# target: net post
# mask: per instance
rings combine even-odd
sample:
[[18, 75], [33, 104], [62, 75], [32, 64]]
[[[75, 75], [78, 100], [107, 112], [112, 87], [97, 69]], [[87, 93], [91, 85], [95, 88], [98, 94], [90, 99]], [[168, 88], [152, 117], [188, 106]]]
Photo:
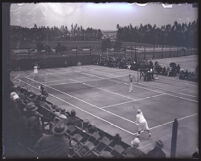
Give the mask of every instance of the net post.
[[177, 136], [178, 126], [178, 122], [177, 118], [175, 118], [172, 126], [172, 132], [171, 147], [171, 152], [170, 156], [171, 158], [175, 158], [176, 154], [176, 150], [177, 140]]

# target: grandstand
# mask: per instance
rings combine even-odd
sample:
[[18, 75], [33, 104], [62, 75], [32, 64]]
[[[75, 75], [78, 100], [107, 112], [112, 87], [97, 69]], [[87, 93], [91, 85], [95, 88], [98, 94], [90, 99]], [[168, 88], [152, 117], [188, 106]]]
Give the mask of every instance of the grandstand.
[[[171, 126], [174, 119], [178, 118], [179, 122], [177, 148], [177, 156], [186, 157], [190, 157], [197, 145], [197, 122], [198, 118], [197, 114], [197, 84], [192, 82], [187, 82], [170, 77], [167, 79], [163, 76], [159, 75], [159, 79], [151, 82], [145, 82], [142, 80], [134, 85], [134, 93], [128, 93], [128, 74], [131, 73], [135, 75], [136, 71], [125, 69], [121, 69], [89, 65], [81, 68], [76, 66], [64, 68], [44, 69], [39, 69], [40, 77], [32, 78], [32, 71], [17, 71], [11, 73], [11, 78], [18, 86], [22, 87], [32, 93], [30, 99], [28, 93], [27, 99], [34, 102], [36, 95], [40, 96], [39, 85], [44, 85], [49, 94], [47, 101], [38, 104], [39, 108], [38, 112], [47, 120], [47, 125], [53, 122], [55, 115], [51, 110], [53, 104], [66, 111], [67, 118], [69, 118], [71, 109], [76, 111], [76, 124], [69, 126], [66, 135], [73, 143], [73, 150], [69, 157], [99, 157], [126, 158], [126, 149], [130, 146], [130, 142], [136, 137], [137, 127], [135, 123], [136, 108], [141, 108], [147, 118], [153, 134], [150, 140], [146, 134], [140, 137], [141, 143], [140, 150], [146, 153], [153, 147], [155, 141], [159, 139], [163, 140], [164, 144], [164, 150], [167, 156], [170, 157]], [[96, 128], [95, 133], [88, 133], [90, 130], [83, 126], [84, 123]], [[122, 140], [116, 145], [114, 145], [114, 138], [118, 133]], [[184, 140], [189, 142], [191, 146], [184, 146]], [[43, 76], [46, 79], [39, 79]]]

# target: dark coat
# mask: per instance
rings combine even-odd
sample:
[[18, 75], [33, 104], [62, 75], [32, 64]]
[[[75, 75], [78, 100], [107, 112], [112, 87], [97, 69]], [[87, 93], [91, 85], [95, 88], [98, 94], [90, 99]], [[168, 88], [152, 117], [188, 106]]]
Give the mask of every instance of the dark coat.
[[138, 149], [133, 147], [130, 147], [126, 150], [125, 154], [126, 152], [126, 157], [129, 158], [140, 158], [145, 157], [145, 153]]
[[147, 155], [148, 158], [166, 158], [166, 155], [161, 148], [157, 147], [155, 147], [155, 148], [148, 152]]
[[64, 137], [63, 135], [59, 136], [55, 135], [43, 135], [38, 141], [35, 146], [37, 153], [38, 151], [39, 158], [67, 158], [69, 151], [69, 140]]

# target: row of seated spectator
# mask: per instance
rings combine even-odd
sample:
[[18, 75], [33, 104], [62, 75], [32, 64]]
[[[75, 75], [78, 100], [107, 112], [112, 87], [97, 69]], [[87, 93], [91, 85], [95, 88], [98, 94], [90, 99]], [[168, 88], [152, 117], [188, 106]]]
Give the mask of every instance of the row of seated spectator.
[[[125, 158], [130, 157], [135, 158], [146, 157], [155, 157], [155, 156], [154, 152], [147, 155], [137, 148], [140, 146], [138, 141], [132, 142], [131, 146], [122, 141], [121, 137], [117, 133], [114, 137], [86, 121], [83, 120], [76, 116], [76, 113], [73, 109], [70, 113], [64, 109], [62, 109], [55, 105], [45, 99], [41, 95], [37, 95], [32, 92], [20, 87], [16, 87], [11, 94], [10, 114], [10, 118], [13, 123], [15, 134], [16, 141], [25, 147], [28, 147], [32, 154], [32, 156], [25, 156], [23, 157], [44, 158], [79, 158], [83, 157], [88, 158], [104, 157], [115, 158]], [[164, 155], [161, 156], [157, 155], [156, 157], [164, 157]], [[159, 147], [158, 144], [157, 142], [156, 146]]]
[[195, 72], [190, 72], [187, 70], [184, 71], [184, 69], [180, 68], [180, 65], [173, 62], [169, 64], [169, 67], [165, 68], [167, 67], [161, 67], [156, 60], [155, 65], [155, 70], [156, 74], [159, 74], [167, 76], [171, 76], [176, 77], [174, 76], [179, 76], [179, 79], [187, 80], [192, 81], [197, 81], [197, 73], [198, 75], [197, 68], [198, 68], [197, 66]]
[[132, 65], [133, 68], [136, 65], [131, 63], [135, 62], [133, 61], [135, 61], [135, 59], [129, 56], [122, 55], [119, 55], [115, 56], [100, 56], [98, 60], [95, 61], [97, 61], [96, 64], [104, 66], [115, 67], [117, 67], [121, 69], [126, 69], [127, 67], [127, 65], [131, 64], [133, 64]]
[[[137, 70], [148, 71], [151, 69], [153, 69], [154, 73], [155, 74], [173, 77], [179, 76], [179, 79], [183, 79], [193, 81], [197, 81], [197, 73], [192, 72], [188, 72], [188, 70], [184, 71], [185, 70], [181, 69], [180, 65], [173, 62], [170, 63], [168, 67], [162, 66], [156, 61], [154, 64], [152, 61], [143, 60], [145, 61], [136, 61], [138, 60], [134, 58], [129, 56], [123, 55], [125, 56], [119, 55], [114, 56], [108, 55], [106, 56], [99, 56], [101, 57], [97, 60], [96, 64], [104, 66], [115, 67], [119, 68], [126, 69], [129, 67], [132, 70]], [[198, 68], [197, 66], [196, 70]]]

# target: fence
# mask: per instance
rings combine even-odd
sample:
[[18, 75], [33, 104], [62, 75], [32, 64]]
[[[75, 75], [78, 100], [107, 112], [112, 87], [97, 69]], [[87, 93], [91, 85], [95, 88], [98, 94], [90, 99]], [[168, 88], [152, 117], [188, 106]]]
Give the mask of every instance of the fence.
[[61, 67], [72, 66], [76, 66], [78, 62], [81, 62], [81, 64], [86, 65], [93, 64], [94, 60], [98, 59], [98, 55], [84, 54], [78, 54], [76, 55], [42, 55], [34, 56], [36, 55], [29, 56], [31, 55], [25, 55], [16, 57], [16, 56], [11, 58], [9, 64], [10, 62], [10, 66], [11, 70], [26, 70], [33, 69], [34, 64], [37, 63], [40, 67], [41, 68], [52, 68]]
[[165, 58], [176, 57], [192, 55], [197, 54], [197, 50], [195, 49], [177, 48], [154, 48], [146, 47], [148, 48], [137, 47], [139, 48], [131, 49], [126, 49], [123, 51], [113, 51], [101, 52], [100, 50], [96, 50], [89, 48], [89, 50], [73, 50], [60, 53], [54, 53], [50, 54], [46, 53], [24, 54], [11, 54], [10, 64], [11, 70], [25, 70], [32, 69], [34, 64], [35, 63], [39, 64], [40, 68], [48, 68], [53, 67], [51, 68], [60, 67], [73, 66], [77, 65], [77, 62], [81, 62], [83, 65], [87, 65], [94, 64], [99, 57], [99, 55], [103, 55], [124, 56], [129, 56], [135, 58], [135, 60], [139, 61], [147, 59], [147, 60], [154, 59], [160, 59]]
[[127, 50], [119, 52], [111, 51], [105, 52], [101, 54], [105, 55], [109, 55], [118, 56], [123, 55], [132, 57], [136, 59], [137, 60], [142, 60], [147, 59], [145, 60], [156, 59], [160, 59], [164, 58], [177, 57], [184, 56], [193, 55], [197, 54], [197, 50], [196, 49], [192, 49], [176, 48], [143, 48], [139, 47], [141, 48], [129, 49], [125, 49]]

